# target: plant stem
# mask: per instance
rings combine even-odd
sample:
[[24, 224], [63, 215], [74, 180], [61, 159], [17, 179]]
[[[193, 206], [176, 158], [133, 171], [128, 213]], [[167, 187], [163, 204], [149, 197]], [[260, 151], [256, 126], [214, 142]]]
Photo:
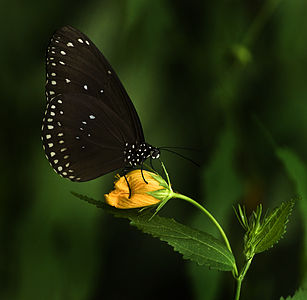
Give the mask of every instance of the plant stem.
[[253, 258], [252, 256], [250, 259], [248, 259], [240, 273], [240, 274], [237, 278], [237, 287], [235, 296], [235, 300], [239, 300], [240, 296], [240, 294], [242, 282], [249, 268]]
[[[204, 213], [208, 216], [211, 221], [212, 221], [219, 231], [229, 251], [232, 253], [232, 250], [230, 244], [226, 235], [224, 231], [220, 225], [210, 212], [204, 208], [204, 207], [194, 200], [184, 195], [178, 193], [174, 193], [172, 197], [182, 199], [190, 203], [201, 210]], [[234, 267], [234, 276], [236, 277], [238, 276], [238, 272], [237, 267], [235, 262]]]
[[240, 296], [240, 295], [242, 280], [241, 281], [238, 277], [237, 279], [237, 287], [235, 296], [235, 300], [239, 300]]
[[259, 33], [263, 28], [266, 24], [271, 16], [277, 8], [281, 1], [282, 0], [267, 0], [269, 1], [265, 1], [265, 3], [258, 14], [248, 30], [246, 35], [242, 42], [248, 47], [252, 46], [251, 45], [255, 40], [259, 34]]

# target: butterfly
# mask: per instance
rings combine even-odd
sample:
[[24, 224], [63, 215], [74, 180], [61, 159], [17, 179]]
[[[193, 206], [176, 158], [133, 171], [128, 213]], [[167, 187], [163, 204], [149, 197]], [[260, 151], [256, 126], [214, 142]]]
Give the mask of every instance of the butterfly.
[[46, 84], [45, 91], [47, 103], [42, 125], [42, 143], [47, 158], [55, 172], [65, 178], [79, 182], [91, 180], [116, 170], [141, 166], [147, 158], [156, 159], [160, 157], [160, 150], [146, 142], [140, 120], [133, 104], [115, 72], [104, 56], [87, 36], [71, 26], [65, 26], [55, 32], [50, 41], [46, 55]]

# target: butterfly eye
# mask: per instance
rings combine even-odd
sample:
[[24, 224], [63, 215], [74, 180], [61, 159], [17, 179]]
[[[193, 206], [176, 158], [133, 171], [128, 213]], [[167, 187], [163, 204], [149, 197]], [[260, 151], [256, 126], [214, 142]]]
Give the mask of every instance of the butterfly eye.
[[160, 156], [160, 150], [158, 148], [154, 148], [156, 149], [150, 151], [150, 157], [153, 159], [158, 159]]

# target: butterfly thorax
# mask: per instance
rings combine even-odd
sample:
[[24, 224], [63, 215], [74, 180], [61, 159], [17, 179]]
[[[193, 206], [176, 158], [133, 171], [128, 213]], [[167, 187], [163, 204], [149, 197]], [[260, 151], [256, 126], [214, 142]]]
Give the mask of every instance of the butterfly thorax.
[[152, 146], [145, 142], [144, 143], [138, 144], [127, 143], [125, 144], [124, 155], [124, 160], [125, 164], [132, 166], [135, 166], [140, 165], [148, 158], [156, 159], [159, 158], [160, 154], [160, 150], [157, 148]]

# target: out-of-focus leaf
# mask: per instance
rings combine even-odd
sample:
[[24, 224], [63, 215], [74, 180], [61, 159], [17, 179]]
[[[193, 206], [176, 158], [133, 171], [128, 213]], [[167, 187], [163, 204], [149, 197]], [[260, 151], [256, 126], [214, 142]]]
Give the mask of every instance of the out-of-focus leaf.
[[[306, 202], [307, 196], [307, 169], [305, 164], [294, 152], [289, 149], [283, 148], [277, 148], [276, 153], [278, 157], [283, 163], [290, 178], [292, 179], [296, 186], [297, 191], [302, 198], [303, 201], [299, 201], [299, 205], [303, 215], [307, 216], [307, 200]], [[307, 228], [307, 221], [305, 224]]]
[[307, 169], [305, 164], [294, 152], [289, 149], [278, 147], [276, 149], [276, 154], [281, 161], [282, 161], [289, 176], [293, 181], [296, 187], [296, 189], [300, 197], [299, 202], [298, 200], [298, 205], [300, 212], [303, 217], [302, 219], [303, 223], [305, 236], [304, 241], [304, 251], [305, 255], [303, 265], [306, 267], [302, 267], [304, 273], [306, 274], [307, 258], [306, 254], [307, 244], [307, 218], [306, 220], [307, 212]]

